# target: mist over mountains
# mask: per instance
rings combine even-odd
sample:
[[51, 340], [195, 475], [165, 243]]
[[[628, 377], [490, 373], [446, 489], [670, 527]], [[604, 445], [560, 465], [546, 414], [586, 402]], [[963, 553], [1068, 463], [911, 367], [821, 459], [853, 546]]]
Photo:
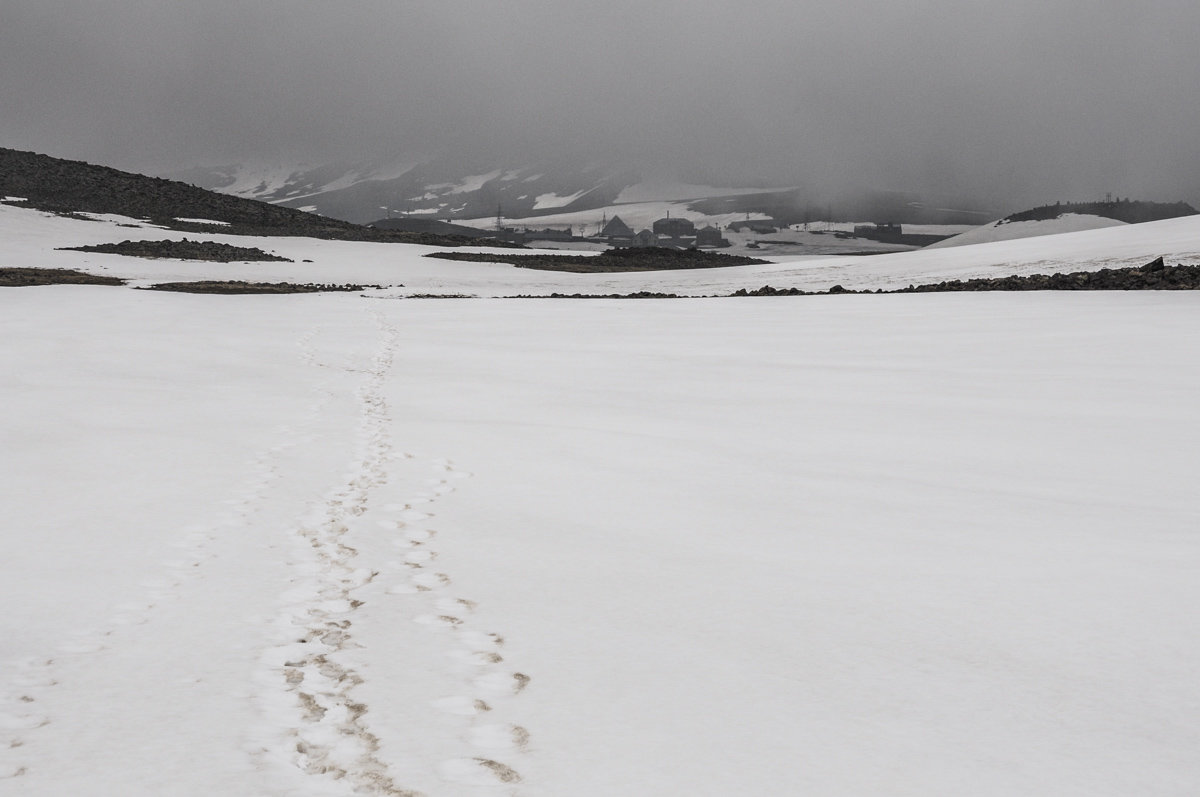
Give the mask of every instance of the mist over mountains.
[[[1014, 0], [1001, 4], [849, 2], [708, 4], [618, 0], [599, 6], [524, 0], [503, 4], [464, 0], [440, 4], [361, 0], [350, 8], [269, 0], [249, 4], [225, 0], [183, 6], [114, 0], [101, 12], [82, 0], [8, 0], [0, 42], [0, 145], [162, 175], [200, 164], [365, 162], [389, 152], [451, 153], [466, 164], [461, 175], [428, 175], [430, 184], [556, 160], [607, 164], [703, 185], [770, 188], [799, 187], [817, 204], [878, 192], [904, 192], [941, 206], [993, 208], [998, 216], [1046, 202], [1096, 200], [1107, 194], [1200, 203], [1200, 112], [1192, 85], [1200, 60], [1191, 32], [1200, 27], [1200, 5], [1175, 0], [1102, 9], [1081, 0]], [[539, 194], [571, 195], [588, 184], [536, 185]]]
[[687, 209], [710, 215], [741, 213], [773, 218], [785, 224], [824, 220], [943, 224], [979, 224], [1004, 215], [1004, 209], [942, 197], [930, 198], [900, 191], [817, 192], [799, 185], [734, 182], [704, 184], [631, 167], [626, 163], [563, 157], [534, 160], [498, 159], [489, 161], [462, 155], [443, 155], [424, 160], [400, 157], [297, 167], [238, 164], [170, 172], [165, 176], [212, 190], [264, 201], [358, 223], [399, 216], [447, 220], [491, 218], [497, 216], [526, 219], [651, 201], [686, 201]]

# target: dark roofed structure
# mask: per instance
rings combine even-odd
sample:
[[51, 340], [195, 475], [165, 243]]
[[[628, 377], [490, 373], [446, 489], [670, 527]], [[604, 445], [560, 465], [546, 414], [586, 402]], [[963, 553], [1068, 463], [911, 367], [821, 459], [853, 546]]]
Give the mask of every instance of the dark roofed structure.
[[674, 218], [668, 217], [654, 221], [652, 227], [655, 234], [672, 238], [695, 237], [696, 230], [693, 222], [685, 218]]
[[634, 231], [618, 216], [614, 216], [604, 227], [600, 233], [600, 237], [607, 238], [624, 238], [631, 239], [634, 235]]

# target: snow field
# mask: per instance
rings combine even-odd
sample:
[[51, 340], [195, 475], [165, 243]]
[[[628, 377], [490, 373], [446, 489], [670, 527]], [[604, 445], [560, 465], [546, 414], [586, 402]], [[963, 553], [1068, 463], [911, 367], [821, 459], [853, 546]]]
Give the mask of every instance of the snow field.
[[999, 220], [962, 233], [948, 239], [930, 245], [930, 249], [953, 247], [1052, 235], [1123, 226], [1126, 222], [1095, 215], [1066, 213], [1054, 219], [1012, 222]]
[[[782, 258], [764, 265], [699, 270], [604, 274], [571, 274], [519, 268], [502, 264], [458, 262], [425, 258], [435, 247], [271, 237], [265, 238], [211, 234], [190, 234], [186, 237], [254, 247], [292, 259], [293, 263], [212, 263], [146, 259], [62, 250], [57, 247], [137, 239], [177, 239], [185, 234], [148, 225], [132, 229], [113, 220], [84, 222], [0, 204], [0, 232], [4, 234], [2, 252], [8, 264], [71, 268], [133, 280], [134, 284], [211, 279], [281, 282], [349, 282], [390, 286], [390, 295], [445, 293], [490, 297], [520, 294], [670, 292], [686, 296], [726, 295], [742, 288], [755, 289], [767, 283], [778, 288], [797, 287], [818, 292], [837, 284], [850, 289], [890, 289], [947, 280], [1140, 266], [1162, 255], [1169, 263], [1200, 264], [1200, 216], [975, 245], [862, 257], [820, 257]], [[490, 251], [464, 247], [464, 251]]]
[[[554, 335], [526, 338], [522, 309], [497, 306], [486, 342], [450, 317], [427, 331], [456, 352], [422, 355], [417, 369], [439, 382], [488, 385], [486, 396], [450, 399], [444, 391], [407, 391], [414, 434], [475, 453], [471, 491], [450, 515], [464, 528], [483, 528], [504, 517], [508, 528], [446, 549], [470, 564], [459, 568], [490, 611], [499, 611], [539, 680], [526, 699], [539, 754], [528, 763], [529, 779], [581, 794], [731, 793], [928, 794], [1187, 792], [1196, 692], [1189, 682], [1196, 619], [1177, 610], [1195, 595], [1191, 448], [1198, 437], [1185, 405], [1195, 375], [1167, 367], [1195, 340], [1184, 296], [1174, 313], [1155, 297], [1046, 297], [1014, 304], [992, 294], [955, 302], [922, 297], [902, 308], [882, 296], [801, 309], [784, 299], [749, 305], [726, 301], [540, 308], [537, 317]], [[549, 753], [545, 740], [570, 740]], [[1151, 339], [1161, 348], [1141, 361]]]
[[[0, 290], [4, 537], [0, 592], [0, 794], [444, 795], [1013, 794], [1191, 794], [1199, 778], [1200, 696], [1194, 677], [1200, 636], [1196, 497], [1198, 297], [1192, 293], [962, 294], [658, 301], [411, 301], [395, 291], [301, 296], [188, 296], [79, 285]], [[0, 208], [7, 263], [84, 267], [158, 282], [168, 276], [372, 282], [399, 275], [408, 290], [494, 293], [604, 286], [755, 287], [759, 284], [882, 284], [998, 272], [1200, 257], [1196, 221], [1183, 220], [933, 252], [699, 272], [579, 277], [419, 258], [423, 248], [268, 238], [252, 243], [297, 258], [295, 265], [139, 261], [55, 250], [55, 246], [177, 234]]]
[[[518, 782], [521, 794], [796, 793], [1185, 793], [1196, 776], [1195, 617], [1178, 609], [1195, 601], [1194, 371], [1174, 367], [1197, 342], [1192, 295], [981, 295], [671, 302], [411, 302], [351, 297], [185, 297], [63, 286], [2, 294], [7, 338], [31, 341], [3, 373], [28, 375], [15, 393], [47, 411], [11, 415], [5, 442], [25, 440], [10, 486], [4, 604], [22, 607], [6, 624], [4, 703], [5, 765], [25, 794], [59, 794], [95, 783], [128, 794], [504, 793]], [[64, 479], [59, 467], [110, 450], [114, 462]], [[55, 345], [103, 329], [78, 353]], [[148, 440], [139, 451], [119, 450], [136, 427]]]

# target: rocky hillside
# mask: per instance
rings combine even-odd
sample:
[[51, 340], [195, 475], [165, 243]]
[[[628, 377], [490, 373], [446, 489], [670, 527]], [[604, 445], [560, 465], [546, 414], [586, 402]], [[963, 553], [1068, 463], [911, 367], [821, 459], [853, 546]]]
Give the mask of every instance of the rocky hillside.
[[1048, 275], [1010, 276], [947, 281], [913, 286], [895, 290], [852, 290], [836, 285], [825, 291], [807, 291], [797, 288], [776, 289], [768, 285], [754, 290], [741, 289], [730, 295], [736, 297], [759, 296], [790, 296], [836, 294], [892, 294], [948, 292], [1049, 291], [1083, 291], [1200, 290], [1200, 266], [1182, 265], [1168, 266], [1161, 256], [1143, 266], [1114, 269], [1105, 268], [1094, 271], [1081, 271]]
[[96, 165], [0, 147], [0, 197], [23, 198], [29, 206], [58, 213], [108, 213], [145, 219], [183, 231], [216, 231], [232, 234], [282, 235], [351, 240], [389, 241], [438, 245], [461, 245], [469, 239], [441, 235], [379, 230], [255, 200], [221, 194], [176, 181], [132, 173]]
[[614, 201], [622, 189], [636, 181], [636, 176], [596, 164], [549, 160], [541, 163], [499, 164], [472, 157], [446, 155], [418, 163], [373, 161], [293, 168], [236, 165], [176, 172], [171, 177], [228, 194], [242, 196], [364, 224], [392, 215], [434, 219], [468, 219], [494, 217], [500, 207], [506, 216], [521, 218], [546, 213], [604, 207]]
[[1167, 203], [1124, 199], [1118, 199], [1113, 201], [1059, 203], [1039, 207], [1013, 214], [1001, 220], [998, 224], [1032, 221], [1040, 221], [1057, 219], [1068, 214], [1102, 217], [1130, 224], [1149, 222], [1192, 215], [1197, 215], [1198, 211], [1186, 202]]

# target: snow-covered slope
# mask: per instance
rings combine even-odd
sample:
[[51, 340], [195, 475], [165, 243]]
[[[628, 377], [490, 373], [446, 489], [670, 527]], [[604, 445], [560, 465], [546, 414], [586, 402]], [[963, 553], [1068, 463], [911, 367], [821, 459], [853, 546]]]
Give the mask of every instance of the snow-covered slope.
[[61, 250], [55, 247], [139, 239], [179, 239], [179, 233], [148, 226], [137, 220], [81, 221], [0, 204], [0, 234], [8, 264], [66, 267], [149, 282], [209, 279], [314, 282], [338, 281], [395, 286], [394, 294], [465, 293], [480, 296], [507, 296], [512, 294], [670, 292], [686, 295], [728, 294], [738, 289], [771, 286], [824, 290], [836, 284], [853, 289], [887, 289], [954, 279], [1060, 272], [1141, 265], [1161, 255], [1173, 263], [1200, 264], [1200, 216], [971, 246], [862, 257], [781, 258], [764, 265], [699, 270], [611, 274], [574, 274], [529, 270], [501, 264], [455, 262], [425, 258], [431, 247], [289, 238], [188, 234], [195, 239], [208, 239], [244, 246], [255, 246], [296, 261], [292, 263], [206, 263], [143, 259]]
[[1188, 219], [931, 252], [660, 275], [566, 275], [420, 258], [422, 247], [292, 239], [249, 239], [298, 260], [295, 264], [214, 264], [120, 259], [54, 249], [75, 243], [177, 235], [0, 206], [0, 265], [69, 265], [151, 279], [215, 277], [403, 282], [395, 291], [305, 296], [197, 296], [78, 286], [0, 289], [0, 450], [4, 553], [0, 566], [0, 793], [36, 797], [94, 794], [244, 797], [421, 793], [429, 797], [792, 794], [1190, 794], [1200, 779], [1200, 692], [1194, 674], [1200, 651], [1200, 554], [1198, 371], [1187, 367], [1200, 343], [1200, 293], [957, 294], [667, 301], [411, 300], [397, 296], [440, 289], [484, 293], [608, 286], [753, 287], [765, 282], [890, 284], [936, 275], [1087, 267], [1160, 255], [1200, 263], [1200, 224]]
[[1032, 221], [1010, 221], [1003, 219], [985, 225], [933, 244], [929, 248], [953, 247], [1083, 231], [1125, 225], [1125, 222], [1101, 216], [1067, 213], [1055, 219]]

